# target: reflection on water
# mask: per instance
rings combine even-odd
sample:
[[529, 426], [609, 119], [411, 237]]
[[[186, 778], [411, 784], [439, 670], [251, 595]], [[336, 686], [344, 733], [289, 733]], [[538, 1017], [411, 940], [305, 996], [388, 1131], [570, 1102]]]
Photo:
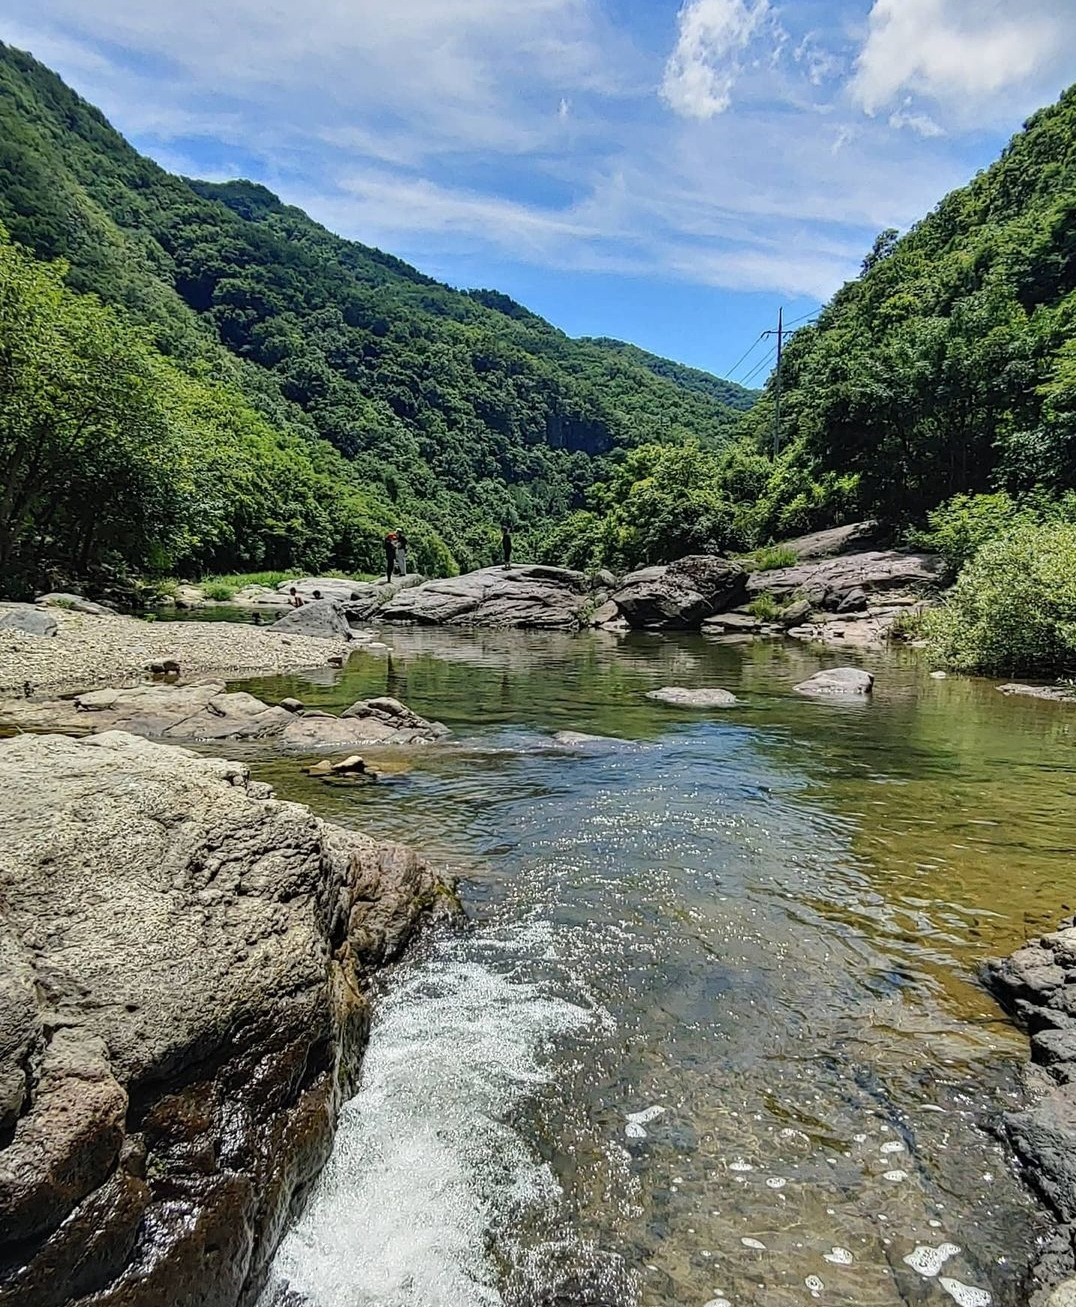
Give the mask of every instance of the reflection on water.
[[[361, 656], [342, 672], [244, 683], [262, 696], [336, 708], [384, 692], [453, 727], [453, 743], [385, 758], [382, 786], [335, 790], [304, 777], [294, 761], [257, 763], [258, 774], [333, 819], [415, 843], [462, 875], [475, 929], [435, 941], [399, 970], [383, 1001], [363, 1079], [316, 1199], [281, 1251], [276, 1274], [316, 1307], [454, 1307], [589, 1302], [777, 1307], [815, 1300], [871, 1307], [918, 1301], [1023, 1302], [1021, 1280], [1043, 1223], [986, 1127], [1016, 1096], [1016, 1067], [1026, 1047], [973, 982], [976, 962], [1051, 924], [1075, 895], [1069, 854], [1076, 841], [1072, 713], [1056, 704], [1003, 698], [988, 682], [931, 680], [913, 660], [880, 659], [873, 703], [811, 702], [790, 694], [791, 685], [835, 659], [789, 644], [719, 646], [696, 638], [461, 634], [391, 631], [392, 659]], [[745, 702], [716, 718], [654, 705], [643, 693], [664, 684], [726, 686]], [[564, 728], [616, 738], [566, 749], [550, 738]]]

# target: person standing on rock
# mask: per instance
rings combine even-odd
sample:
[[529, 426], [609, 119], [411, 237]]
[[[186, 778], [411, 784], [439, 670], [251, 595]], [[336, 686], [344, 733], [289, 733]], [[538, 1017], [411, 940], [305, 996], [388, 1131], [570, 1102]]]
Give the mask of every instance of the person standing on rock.
[[384, 542], [387, 584], [391, 585], [392, 583], [396, 560], [396, 542], [397, 538], [395, 532], [391, 532], [386, 535]]
[[396, 570], [401, 577], [406, 577], [407, 573], [407, 560], [406, 556], [407, 546], [407, 537], [402, 529], [398, 529], [396, 533]]
[[511, 562], [513, 543], [512, 536], [508, 524], [503, 524], [501, 530], [501, 546], [503, 558], [503, 564], [506, 569], [511, 567]]

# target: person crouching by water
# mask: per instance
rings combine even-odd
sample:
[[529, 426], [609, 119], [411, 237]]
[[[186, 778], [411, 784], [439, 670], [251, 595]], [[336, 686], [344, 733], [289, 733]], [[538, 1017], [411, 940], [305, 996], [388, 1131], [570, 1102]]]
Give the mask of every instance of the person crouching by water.
[[292, 586], [289, 590], [289, 605], [293, 608], [298, 608], [304, 605], [304, 601], [297, 591], [296, 587]]
[[505, 568], [510, 568], [511, 562], [513, 544], [512, 537], [509, 526], [505, 523], [501, 529], [501, 546], [503, 558], [503, 564]]
[[398, 529], [396, 533], [396, 553], [395, 557], [396, 565], [396, 570], [401, 577], [407, 577], [407, 560], [406, 553], [408, 544], [406, 535], [402, 529]]
[[396, 542], [397, 538], [395, 532], [391, 532], [386, 535], [384, 542], [386, 566], [386, 583], [391, 585], [395, 568], [396, 556]]

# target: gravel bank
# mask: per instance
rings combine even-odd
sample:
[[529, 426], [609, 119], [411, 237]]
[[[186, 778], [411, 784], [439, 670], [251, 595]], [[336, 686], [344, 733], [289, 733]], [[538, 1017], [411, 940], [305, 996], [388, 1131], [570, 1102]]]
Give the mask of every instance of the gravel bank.
[[0, 630], [0, 695], [22, 695], [28, 682], [34, 695], [46, 690], [82, 691], [95, 686], [133, 684], [145, 677], [148, 662], [174, 658], [180, 665], [184, 681], [209, 674], [230, 675], [281, 672], [324, 665], [330, 656], [344, 652], [348, 646], [341, 642], [275, 632], [251, 625], [216, 622], [151, 623], [124, 616], [95, 617], [50, 607], [60, 629], [56, 637], [38, 637]]

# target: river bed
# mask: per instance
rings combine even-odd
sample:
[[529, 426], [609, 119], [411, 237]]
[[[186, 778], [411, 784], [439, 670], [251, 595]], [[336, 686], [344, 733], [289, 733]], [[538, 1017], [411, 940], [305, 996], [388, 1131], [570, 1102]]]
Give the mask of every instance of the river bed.
[[[1076, 712], [1058, 704], [1004, 698], [989, 681], [932, 679], [912, 654], [862, 658], [878, 678], [873, 702], [806, 701], [790, 689], [814, 671], [847, 659], [789, 642], [724, 644], [693, 638], [394, 630], [391, 658], [357, 655], [347, 669], [242, 682], [258, 696], [335, 709], [386, 692], [452, 727], [452, 740], [424, 751], [384, 755], [381, 785], [334, 788], [302, 775], [295, 761], [254, 761], [255, 773], [328, 818], [411, 843], [459, 875], [472, 926], [431, 940], [387, 979], [357, 1097], [346, 1107], [333, 1156], [305, 1213], [280, 1247], [269, 1297], [324, 1307], [725, 1307], [771, 1307], [818, 1302], [883, 1307], [904, 1303], [1019, 1304], [1036, 1241], [1050, 1229], [989, 1126], [1018, 1100], [1026, 1043], [974, 981], [976, 963], [1052, 926], [1076, 896], [1070, 851], [1076, 846]], [[722, 685], [744, 701], [721, 715], [670, 709], [643, 697], [660, 685]], [[615, 737], [568, 748], [551, 740], [561, 729]]]

